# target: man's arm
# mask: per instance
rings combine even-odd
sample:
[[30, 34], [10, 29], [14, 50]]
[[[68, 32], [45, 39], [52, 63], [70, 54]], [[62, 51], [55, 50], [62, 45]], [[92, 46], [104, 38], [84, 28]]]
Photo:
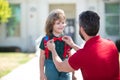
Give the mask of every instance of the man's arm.
[[56, 50], [54, 48], [52, 51], [51, 49], [52, 55], [52, 57], [56, 67], [60, 72], [64, 71], [65, 72], [71, 72], [76, 71], [69, 65], [68, 60], [69, 59], [67, 59], [63, 61], [62, 61], [58, 55], [57, 54]]
[[74, 43], [71, 37], [69, 36], [65, 36], [61, 39], [64, 41], [66, 42], [64, 43], [66, 43], [76, 51], [80, 49], [80, 47]]
[[48, 48], [52, 53], [52, 57], [55, 65], [57, 69], [61, 72], [61, 71], [66, 72], [73, 72], [74, 70], [69, 64], [67, 59], [63, 61], [61, 59], [58, 55], [55, 49], [55, 46], [54, 41], [50, 40], [47, 42], [47, 46]]
[[80, 47], [79, 46], [75, 44], [71, 44], [70, 46], [76, 51], [80, 49]]

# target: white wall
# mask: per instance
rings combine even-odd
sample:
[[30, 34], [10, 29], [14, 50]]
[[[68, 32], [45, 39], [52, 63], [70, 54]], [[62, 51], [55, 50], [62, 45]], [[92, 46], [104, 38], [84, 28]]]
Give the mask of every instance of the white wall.
[[75, 21], [76, 29], [75, 34], [76, 40], [75, 40], [78, 45], [81, 45], [83, 42], [84, 41], [80, 38], [79, 33], [79, 26], [78, 22], [79, 14], [83, 11], [87, 10], [91, 10], [95, 11], [99, 14], [101, 19], [101, 23], [100, 26], [101, 24], [100, 32], [99, 32], [103, 37], [107, 36], [104, 29], [105, 24], [104, 17], [104, 5], [103, 0], [9, 0], [10, 3], [14, 3], [21, 4], [21, 13], [22, 11], [21, 16], [21, 35], [20, 37], [12, 38], [8, 38], [4, 36], [6, 35], [1, 33], [6, 30], [5, 29], [5, 28], [0, 27], [1, 30], [2, 28], [2, 32], [0, 32], [1, 36], [0, 37], [0, 46], [20, 46], [23, 50], [24, 51], [30, 50], [34, 49], [35, 45], [35, 40], [40, 36], [41, 36], [45, 35], [45, 31], [44, 30], [45, 26], [45, 22], [47, 17], [49, 13], [49, 4], [64, 4], [62, 3], [67, 4], [72, 3], [76, 5], [76, 17], [75, 15], [76, 23]]

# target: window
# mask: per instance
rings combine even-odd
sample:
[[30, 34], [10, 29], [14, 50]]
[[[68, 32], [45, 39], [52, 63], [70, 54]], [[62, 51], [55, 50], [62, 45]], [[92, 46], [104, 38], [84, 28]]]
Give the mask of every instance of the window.
[[9, 20], [9, 21], [6, 25], [6, 36], [9, 37], [19, 37], [20, 35], [20, 26], [21, 18], [21, 14], [20, 5], [16, 4], [11, 4], [10, 6], [12, 9], [12, 16]]
[[120, 3], [105, 3], [105, 22], [106, 20], [105, 27], [106, 25], [105, 29], [107, 34], [113, 36], [119, 36], [120, 34]]

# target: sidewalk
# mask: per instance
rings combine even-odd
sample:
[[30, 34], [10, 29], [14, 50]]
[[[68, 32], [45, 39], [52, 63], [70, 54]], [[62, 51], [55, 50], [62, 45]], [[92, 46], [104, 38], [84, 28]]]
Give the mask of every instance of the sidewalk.
[[[35, 57], [27, 63], [22, 65], [23, 66], [21, 66], [17, 68], [7, 75], [1, 78], [0, 80], [39, 80], [39, 58], [37, 57]], [[76, 74], [77, 80], [83, 80], [81, 75], [79, 74], [81, 74], [80, 71], [77, 71]]]
[[27, 63], [22, 65], [23, 66], [21, 66], [17, 68], [7, 75], [1, 78], [0, 80], [39, 80], [39, 65], [38, 60], [39, 62], [38, 57], [35, 57]]
[[[39, 59], [37, 56], [35, 57], [27, 63], [22, 65], [23, 66], [21, 66], [17, 68], [7, 75], [1, 78], [0, 80], [39, 80]], [[82, 77], [82, 76], [80, 71], [76, 71], [76, 74], [75, 74], [77, 78], [77, 80], [83, 80]], [[120, 58], [119, 59], [120, 61]]]

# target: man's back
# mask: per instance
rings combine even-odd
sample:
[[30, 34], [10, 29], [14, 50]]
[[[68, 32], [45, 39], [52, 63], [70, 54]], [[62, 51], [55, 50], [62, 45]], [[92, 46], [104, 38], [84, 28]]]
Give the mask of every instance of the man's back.
[[113, 42], [111, 41], [100, 38], [100, 39], [93, 40], [94, 42], [91, 41], [90, 45], [88, 42], [87, 52], [88, 50], [88, 56], [87, 54], [88, 58], [88, 62], [89, 66], [90, 67], [86, 66], [87, 68], [85, 70], [86, 73], [88, 70], [88, 75], [91, 77], [98, 78], [98, 76], [100, 80], [104, 80], [102, 79], [107, 78], [105, 79], [109, 78], [113, 80], [112, 78], [113, 78], [118, 75], [119, 71], [119, 66], [118, 57], [118, 53], [116, 48]]
[[[83, 49], [81, 49], [74, 55], [80, 56], [78, 57], [73, 57], [75, 58], [74, 63], [79, 64], [79, 65], [75, 66], [76, 70], [79, 66], [79, 69], [80, 67], [83, 75], [84, 80], [118, 80], [116, 79], [119, 73], [119, 67], [118, 56], [118, 52], [116, 47], [112, 41], [106, 40], [99, 37], [101, 36], [97, 36], [93, 38], [86, 42], [86, 43]], [[70, 65], [71, 63], [71, 58], [69, 61]], [[74, 69], [73, 63], [72, 66]], [[75, 62], [76, 61], [78, 62]]]

